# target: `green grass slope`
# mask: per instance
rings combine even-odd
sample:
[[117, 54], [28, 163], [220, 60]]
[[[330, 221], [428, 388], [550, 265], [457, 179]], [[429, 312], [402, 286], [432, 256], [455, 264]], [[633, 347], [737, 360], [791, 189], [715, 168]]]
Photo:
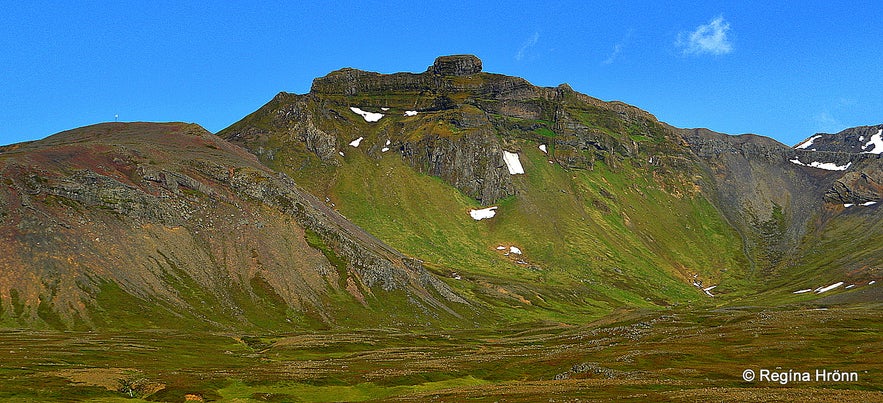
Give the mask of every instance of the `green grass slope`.
[[[293, 170], [287, 163], [274, 166], [294, 176], [301, 185], [328, 199], [347, 218], [394, 247], [425, 262], [426, 267], [447, 278], [450, 285], [482, 302], [505, 320], [549, 320], [577, 322], [611, 312], [615, 308], [627, 306], [663, 306], [682, 303], [707, 303], [713, 300], [692, 284], [699, 279], [705, 287], [717, 284], [717, 296], [738, 295], [751, 289], [751, 275], [745, 272], [740, 239], [702, 194], [690, 185], [662, 186], [655, 176], [653, 168], [634, 166], [630, 160], [617, 164], [615, 170], [600, 161], [593, 170], [568, 170], [549, 160], [534, 141], [517, 140], [526, 174], [513, 176], [518, 194], [500, 201], [494, 218], [476, 221], [468, 213], [483, 207], [437, 178], [415, 172], [394, 153], [381, 153], [379, 159], [365, 153], [375, 140], [368, 134], [359, 148], [345, 147], [341, 166], [328, 173], [322, 168], [311, 169], [306, 163]], [[505, 254], [512, 245], [523, 251], [523, 255]]]

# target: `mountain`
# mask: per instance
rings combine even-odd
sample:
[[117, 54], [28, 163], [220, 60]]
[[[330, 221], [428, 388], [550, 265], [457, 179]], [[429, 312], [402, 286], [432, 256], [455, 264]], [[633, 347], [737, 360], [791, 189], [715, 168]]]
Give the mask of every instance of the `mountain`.
[[0, 227], [5, 251], [0, 257], [0, 323], [8, 327], [100, 328], [283, 329], [316, 328], [344, 325], [373, 326], [460, 320], [471, 312], [469, 304], [423, 268], [420, 262], [405, 256], [354, 225], [297, 186], [290, 178], [265, 168], [252, 155], [191, 123], [106, 123], [59, 133], [43, 140], [0, 148]]
[[[883, 257], [880, 202], [883, 182], [879, 126], [855, 128], [834, 135], [820, 134], [793, 148], [756, 134], [733, 136], [702, 129], [680, 129], [658, 121], [652, 114], [621, 102], [605, 102], [574, 91], [570, 86], [538, 87], [521, 78], [483, 72], [481, 60], [471, 55], [440, 56], [425, 72], [384, 74], [345, 68], [315, 79], [308, 94], [281, 93], [247, 117], [214, 135], [196, 125], [181, 123], [106, 123], [63, 132], [38, 141], [0, 147], [0, 233], [7, 251], [0, 258], [0, 322], [3, 326], [68, 329], [261, 329], [272, 332], [310, 329], [507, 327], [515, 323], [583, 323], [623, 311], [754, 304], [773, 306], [810, 301], [880, 301], [880, 291], [868, 283], [880, 279]], [[838, 281], [844, 286], [832, 291], [794, 293], [804, 289], [819, 290]]]
[[[724, 298], [749, 298], [771, 289], [777, 300], [811, 284], [839, 279], [866, 280], [880, 275], [876, 268], [883, 260], [877, 208], [872, 204], [845, 211], [842, 204], [879, 200], [880, 158], [874, 154], [796, 149], [757, 135], [730, 136], [701, 129], [678, 129], [660, 122], [646, 111], [618, 102], [604, 102], [576, 92], [564, 83], [556, 88], [537, 87], [520, 78], [482, 72], [479, 59], [465, 55], [440, 57], [423, 73], [381, 74], [346, 68], [316, 79], [308, 95], [281, 93], [254, 113], [217, 134], [255, 153], [265, 165], [287, 174], [319, 198], [324, 197], [354, 222], [397, 248], [424, 261], [435, 272], [468, 280], [451, 284], [467, 295], [475, 295], [520, 318], [592, 316], [620, 307], [696, 303], [712, 295]], [[474, 221], [468, 213], [492, 207], [495, 217]], [[512, 245], [525, 253], [514, 259], [507, 252]], [[831, 248], [821, 253], [813, 248], [821, 242]]]

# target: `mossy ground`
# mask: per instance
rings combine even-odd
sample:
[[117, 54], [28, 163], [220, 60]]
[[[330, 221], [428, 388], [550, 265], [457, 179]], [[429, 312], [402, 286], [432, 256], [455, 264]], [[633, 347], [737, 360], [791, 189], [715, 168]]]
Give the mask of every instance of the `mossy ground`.
[[[686, 306], [663, 310], [623, 310], [581, 326], [514, 326], [509, 328], [413, 332], [385, 329], [343, 332], [333, 331], [270, 335], [258, 335], [148, 331], [122, 333], [64, 332], [0, 332], [4, 353], [0, 359], [0, 398], [4, 401], [134, 401], [115, 390], [120, 378], [137, 378], [152, 386], [141, 398], [153, 401], [182, 401], [187, 393], [218, 401], [290, 401], [317, 402], [344, 401], [530, 401], [551, 397], [601, 400], [670, 401], [697, 399], [723, 401], [736, 396], [750, 396], [744, 400], [788, 400], [787, 395], [802, 401], [848, 400], [877, 401], [883, 399], [880, 333], [883, 329], [876, 316], [880, 305], [853, 305], [820, 310], [807, 306], [795, 305], [775, 309], [741, 308], [710, 310]], [[744, 382], [742, 370], [763, 368], [813, 372], [817, 369], [857, 372], [859, 381], [843, 383], [806, 382], [783, 385], [773, 382]]]

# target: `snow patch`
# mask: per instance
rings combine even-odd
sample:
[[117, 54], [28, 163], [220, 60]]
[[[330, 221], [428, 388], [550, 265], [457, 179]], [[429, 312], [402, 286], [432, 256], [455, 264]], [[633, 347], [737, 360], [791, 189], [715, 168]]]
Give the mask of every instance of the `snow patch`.
[[873, 205], [877, 203], [876, 201], [872, 201], [864, 203], [860, 204], [863, 206], [869, 206]]
[[384, 152], [389, 151], [389, 147], [383, 147], [381, 150], [381, 152]]
[[381, 107], [381, 110], [383, 111], [387, 111], [390, 109], [387, 107]]
[[[711, 297], [715, 297], [714, 296], [710, 291], [713, 289], [717, 287], [717, 285], [715, 285], [713, 286], [707, 287], [702, 289], [704, 293]], [[701, 285], [697, 285], [697, 287], [701, 287]]]
[[856, 286], [854, 285], [856, 284], [852, 284], [847, 286], [846, 285], [845, 289], [850, 289]]
[[365, 121], [370, 122], [376, 122], [380, 120], [384, 116], [382, 113], [378, 113], [368, 112], [356, 107], [350, 107], [350, 110], [359, 115], [363, 117]]
[[843, 166], [839, 166], [834, 163], [830, 163], [812, 162], [808, 164], [804, 164], [797, 158], [788, 161], [797, 165], [812, 167], [832, 171], [845, 171], [851, 166], [851, 162], [850, 162]]
[[849, 208], [853, 206], [855, 204], [849, 203], [847, 203], [843, 205], [845, 208]]
[[863, 153], [876, 154], [883, 154], [883, 129], [879, 129], [877, 133], [873, 135], [869, 141], [862, 147], [863, 150], [870, 146], [870, 145], [874, 145], [874, 148], [872, 150], [863, 152]]
[[360, 144], [363, 139], [363, 137], [360, 137], [356, 139], [349, 143], [350, 146], [355, 147], [359, 147]]
[[503, 250], [508, 249], [505, 246], [501, 245], [500, 245], [495, 248], [498, 250]]
[[794, 291], [793, 294], [801, 294], [806, 293], [812, 291], [812, 289], [801, 289], [803, 290]]
[[344, 157], [345, 156], [343, 152], [341, 151], [338, 152], [341, 157]]
[[876, 283], [876, 280], [871, 280], [873, 281], [870, 281], [868, 285], [872, 285]]
[[510, 246], [509, 249], [510, 253], [515, 254], [521, 255], [522, 254], [522, 250], [514, 246]]
[[837, 288], [843, 285], [845, 283], [841, 281], [826, 287], [821, 288], [816, 291], [816, 293], [820, 294]]
[[520, 174], [524, 174], [525, 172], [521, 164], [517, 153], [511, 153], [507, 151], [503, 151], [503, 157], [509, 171], [511, 175]]
[[547, 153], [548, 153], [547, 148], [545, 144], [541, 144], [540, 146], [539, 144], [539, 148], [542, 152]]
[[[859, 139], [860, 143], [862, 140], [863, 142], [865, 138], [864, 136], [860, 136]], [[864, 150], [864, 147], [863, 148]]]
[[470, 216], [476, 221], [488, 218], [488, 219], [494, 217], [497, 211], [495, 211], [498, 207], [494, 206], [489, 208], [481, 209], [474, 209], [470, 211]]
[[408, 117], [413, 116], [415, 116], [419, 113], [415, 110], [409, 110], [404, 112], [404, 116]]
[[851, 162], [850, 162], [843, 166], [839, 166], [834, 163], [829, 163], [811, 162], [808, 166], [826, 170], [835, 171], [845, 171], [851, 166]]
[[814, 140], [823, 136], [819, 135], [816, 135], [807, 140], [803, 143], [795, 147], [797, 149], [805, 149], [811, 146], [812, 145]]

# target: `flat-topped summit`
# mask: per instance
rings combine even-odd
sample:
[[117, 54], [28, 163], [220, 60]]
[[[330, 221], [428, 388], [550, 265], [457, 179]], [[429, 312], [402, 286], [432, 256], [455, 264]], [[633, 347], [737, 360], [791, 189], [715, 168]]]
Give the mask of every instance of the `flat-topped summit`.
[[433, 65], [426, 70], [429, 73], [445, 76], [463, 76], [475, 74], [482, 71], [482, 63], [480, 59], [473, 55], [451, 55], [447, 56], [441, 56], [436, 59]]

